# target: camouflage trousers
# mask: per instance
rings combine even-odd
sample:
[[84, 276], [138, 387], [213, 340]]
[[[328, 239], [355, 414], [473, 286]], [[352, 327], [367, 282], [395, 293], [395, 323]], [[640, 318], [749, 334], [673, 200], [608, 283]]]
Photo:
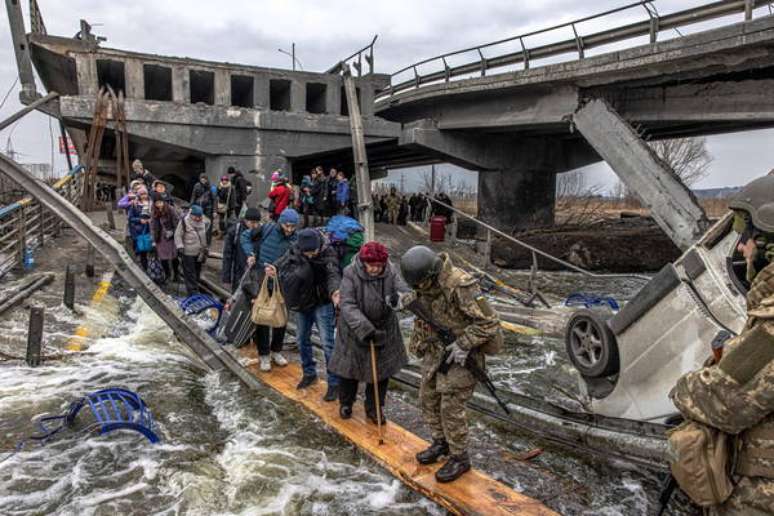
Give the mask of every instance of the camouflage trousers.
[[451, 455], [459, 455], [467, 452], [468, 444], [468, 425], [466, 409], [466, 404], [473, 395], [475, 384], [467, 387], [439, 392], [437, 388], [437, 373], [429, 378], [423, 378], [420, 386], [419, 395], [421, 408], [424, 420], [430, 428], [434, 440], [445, 439], [449, 445]]
[[739, 479], [730, 498], [722, 505], [713, 509], [710, 513], [722, 516], [748, 516], [769, 515], [774, 512], [774, 480], [758, 477], [736, 477]]

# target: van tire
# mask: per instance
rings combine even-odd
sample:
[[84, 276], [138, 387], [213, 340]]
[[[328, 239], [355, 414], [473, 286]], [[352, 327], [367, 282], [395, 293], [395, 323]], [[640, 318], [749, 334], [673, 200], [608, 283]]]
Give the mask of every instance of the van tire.
[[583, 376], [593, 378], [607, 377], [617, 374], [620, 369], [619, 351], [616, 339], [608, 325], [603, 313], [587, 309], [581, 309], [573, 314], [567, 324], [565, 335], [566, 352], [572, 363]]

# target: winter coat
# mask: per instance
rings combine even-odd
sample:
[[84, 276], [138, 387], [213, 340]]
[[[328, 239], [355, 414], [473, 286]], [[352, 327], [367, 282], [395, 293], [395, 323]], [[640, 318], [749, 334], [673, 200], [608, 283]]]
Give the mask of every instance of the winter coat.
[[160, 260], [170, 260], [177, 257], [177, 252], [174, 240], [174, 234], [179, 222], [179, 214], [174, 206], [167, 205], [164, 209], [164, 213], [159, 216], [157, 210], [154, 208], [152, 213], [151, 228], [152, 237], [156, 247], [156, 251], [157, 255]]
[[319, 213], [323, 213], [327, 205], [328, 200], [327, 198], [328, 192], [326, 179], [319, 177], [312, 182], [311, 193], [314, 199], [314, 203], [315, 207]]
[[287, 184], [283, 183], [273, 189], [267, 196], [274, 202], [274, 215], [279, 216], [283, 210], [289, 206], [291, 194], [290, 188]]
[[235, 189], [234, 193], [236, 194], [235, 199], [235, 205], [238, 209], [247, 200], [248, 192], [247, 181], [244, 177], [241, 172], [237, 171], [232, 177], [231, 182], [234, 189]]
[[279, 271], [283, 293], [289, 309], [301, 312], [306, 312], [330, 303], [332, 294], [340, 289], [341, 273], [336, 252], [329, 246], [325, 245], [319, 254], [313, 258], [306, 257], [295, 244], [274, 264]]
[[350, 197], [350, 190], [348, 180], [345, 178], [337, 182], [336, 199], [338, 207], [345, 206], [349, 203]]
[[191, 200], [191, 204], [197, 204], [201, 206], [205, 215], [211, 219], [215, 206], [215, 196], [212, 192], [211, 184], [208, 181], [205, 185], [200, 181], [194, 186]]
[[374, 277], [367, 274], [362, 263], [357, 257], [353, 263], [345, 268], [341, 285], [341, 295], [340, 316], [338, 320], [336, 342], [328, 369], [338, 376], [369, 383], [373, 382], [370, 354], [369, 338], [375, 330], [383, 330], [386, 334], [382, 344], [375, 348], [378, 380], [389, 378], [402, 369], [408, 362], [397, 314], [385, 304], [385, 297], [400, 292], [406, 292], [410, 290], [393, 266], [388, 263], [381, 275]]
[[130, 178], [130, 182], [138, 179], [142, 181], [145, 185], [148, 191], [152, 191], [152, 186], [154, 181], [156, 181], [156, 177], [151, 174], [148, 170], [144, 169], [140, 174], [133, 172]]
[[263, 265], [273, 264], [287, 252], [298, 237], [295, 232], [288, 237], [284, 232], [278, 223], [268, 223], [260, 228], [260, 237], [258, 257], [259, 262]]
[[189, 214], [184, 217], [177, 226], [174, 236], [175, 245], [178, 250], [182, 250], [185, 256], [197, 256], [207, 248], [207, 239], [206, 235], [210, 222], [207, 218], [203, 218], [201, 222], [195, 222]]
[[337, 199], [338, 181], [336, 177], [332, 177], [328, 176], [326, 179], [326, 183], [325, 186], [328, 192], [327, 197], [328, 207], [334, 210], [337, 206]]
[[237, 195], [235, 191], [235, 187], [230, 183], [226, 183], [220, 182], [217, 191], [217, 200], [220, 206], [222, 206], [226, 210], [222, 213], [231, 213], [235, 211], [237, 204]]
[[130, 236], [134, 239], [141, 234], [147, 233], [149, 230], [149, 224], [145, 224], [141, 223], [143, 210], [148, 206], [139, 203], [129, 206], [127, 213], [129, 232]]
[[221, 278], [222, 282], [231, 284], [233, 288], [236, 288], [246, 269], [247, 256], [243, 252], [240, 240], [240, 236], [244, 229], [243, 223], [237, 221], [230, 225], [224, 238]]

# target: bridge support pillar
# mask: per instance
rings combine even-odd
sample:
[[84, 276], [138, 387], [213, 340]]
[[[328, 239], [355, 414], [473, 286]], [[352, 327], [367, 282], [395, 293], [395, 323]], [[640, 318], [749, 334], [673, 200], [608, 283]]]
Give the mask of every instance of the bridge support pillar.
[[555, 170], [515, 167], [511, 169], [479, 172], [478, 194], [479, 218], [503, 231], [510, 232], [539, 227], [549, 226], [554, 223], [554, 212], [556, 181]]

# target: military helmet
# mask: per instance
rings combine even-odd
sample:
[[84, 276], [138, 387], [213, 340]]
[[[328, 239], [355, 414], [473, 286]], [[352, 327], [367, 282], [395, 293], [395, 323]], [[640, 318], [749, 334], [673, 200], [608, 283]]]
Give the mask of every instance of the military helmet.
[[774, 233], [774, 176], [768, 175], [763, 177], [756, 179], [745, 186], [738, 194], [731, 198], [729, 204], [729, 208], [735, 210], [741, 210], [749, 214], [753, 226], [760, 231], [767, 233]]
[[440, 272], [442, 264], [442, 260], [436, 253], [426, 246], [418, 245], [411, 248], [402, 255], [400, 262], [401, 274], [406, 282], [412, 287], [416, 287], [426, 279], [436, 275]]

